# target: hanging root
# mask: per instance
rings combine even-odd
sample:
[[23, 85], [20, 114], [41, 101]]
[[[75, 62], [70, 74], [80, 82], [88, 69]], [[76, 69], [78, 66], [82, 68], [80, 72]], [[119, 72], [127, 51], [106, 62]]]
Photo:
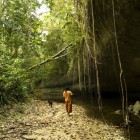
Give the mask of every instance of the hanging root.
[[116, 46], [118, 59], [120, 71], [120, 78], [119, 76], [120, 80], [121, 91], [122, 97], [122, 103], [123, 117], [124, 121], [123, 126], [125, 126], [127, 129], [126, 134], [127, 132], [127, 137], [130, 138], [129, 125], [129, 121], [128, 106], [128, 102], [127, 98], [128, 100], [127, 93], [127, 88], [124, 76], [121, 62], [119, 49], [118, 44], [117, 36], [116, 27], [115, 12], [115, 7], [114, 0], [112, 0], [112, 4], [113, 10], [112, 8], [113, 12], [112, 10], [113, 14], [114, 30], [114, 34]]

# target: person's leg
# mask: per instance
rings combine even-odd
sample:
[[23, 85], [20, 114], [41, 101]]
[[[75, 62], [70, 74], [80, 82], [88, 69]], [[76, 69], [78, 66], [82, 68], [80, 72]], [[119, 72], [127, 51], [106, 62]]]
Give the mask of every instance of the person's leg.
[[66, 106], [66, 111], [68, 114], [68, 101], [65, 102]]
[[72, 111], [72, 102], [70, 105], [70, 114]]
[[72, 102], [70, 100], [68, 103], [68, 113], [71, 113], [72, 111]]

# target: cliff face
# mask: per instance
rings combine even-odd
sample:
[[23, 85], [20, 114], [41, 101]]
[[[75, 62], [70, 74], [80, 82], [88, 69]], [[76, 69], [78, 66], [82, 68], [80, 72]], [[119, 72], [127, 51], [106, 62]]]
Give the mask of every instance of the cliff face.
[[138, 1], [135, 0], [131, 6], [132, 7], [127, 10], [129, 10], [128, 15], [126, 14], [124, 14], [124, 18], [127, 18], [127, 21], [123, 31], [122, 34], [119, 35], [120, 53], [121, 53], [122, 62], [126, 79], [127, 80], [128, 88], [129, 91], [140, 91], [140, 34], [140, 1], [136, 0]]
[[[98, 47], [100, 47], [102, 62], [99, 68], [100, 73], [99, 74], [100, 79], [101, 89], [104, 92], [118, 92], [119, 90], [119, 78], [120, 72], [118, 58], [116, 43], [116, 39], [117, 39], [120, 56], [121, 63], [124, 76], [125, 77], [128, 89], [128, 92], [136, 92], [140, 91], [140, 34], [140, 2], [139, 0], [135, 0], [131, 1], [125, 0], [119, 1], [115, 0], [113, 5], [111, 1], [104, 1], [104, 3], [98, 0], [94, 2], [94, 8], [95, 26], [95, 30], [97, 39], [96, 39]], [[117, 38], [115, 38], [114, 31], [114, 22], [115, 20], [116, 26]], [[115, 19], [113, 16], [113, 6], [114, 6]]]

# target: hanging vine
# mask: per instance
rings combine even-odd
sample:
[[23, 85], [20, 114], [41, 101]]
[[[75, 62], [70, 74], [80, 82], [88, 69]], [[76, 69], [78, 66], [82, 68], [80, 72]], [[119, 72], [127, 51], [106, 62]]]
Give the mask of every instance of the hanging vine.
[[[127, 88], [126, 81], [125, 79], [123, 70], [121, 61], [119, 49], [117, 36], [116, 25], [115, 10], [115, 5], [114, 0], [112, 0], [112, 5], [113, 15], [114, 35], [116, 46], [117, 51], [118, 63], [119, 61], [120, 76], [119, 74], [120, 78], [119, 76], [121, 90], [122, 100], [122, 105], [123, 117], [125, 125], [128, 126], [128, 134], [130, 134], [129, 131], [129, 120], [128, 105], [128, 101]], [[130, 135], [126, 135], [128, 136], [129, 139], [130, 137]]]

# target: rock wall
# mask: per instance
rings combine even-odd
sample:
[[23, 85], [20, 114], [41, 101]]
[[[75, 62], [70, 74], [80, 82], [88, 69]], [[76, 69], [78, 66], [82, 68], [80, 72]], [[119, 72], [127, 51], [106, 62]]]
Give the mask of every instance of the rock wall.
[[127, 18], [127, 22], [123, 32], [122, 33], [119, 37], [120, 51], [122, 59], [122, 62], [127, 83], [129, 91], [140, 91], [140, 34], [139, 36], [140, 30], [140, 1], [136, 0], [134, 2], [133, 0], [133, 5], [131, 4], [129, 9], [128, 10], [128, 15], [127, 13], [122, 16], [125, 18]]
[[139, 36], [140, 30], [140, 2], [139, 0], [135, 0], [131, 1], [125, 0], [120, 1], [116, 0], [114, 2], [115, 19], [113, 17], [113, 8], [112, 1], [102, 1], [96, 0], [98, 1], [94, 1], [94, 6], [95, 26], [95, 30], [97, 38], [97, 45], [100, 47], [102, 59], [102, 63], [99, 67], [100, 71], [100, 76], [101, 90], [104, 92], [118, 92], [119, 90], [119, 75], [120, 73], [117, 53], [116, 42], [114, 32], [114, 20], [115, 20], [116, 26], [117, 37], [118, 45], [122, 67], [126, 81], [129, 93], [133, 92], [139, 92], [140, 90], [140, 34]]

